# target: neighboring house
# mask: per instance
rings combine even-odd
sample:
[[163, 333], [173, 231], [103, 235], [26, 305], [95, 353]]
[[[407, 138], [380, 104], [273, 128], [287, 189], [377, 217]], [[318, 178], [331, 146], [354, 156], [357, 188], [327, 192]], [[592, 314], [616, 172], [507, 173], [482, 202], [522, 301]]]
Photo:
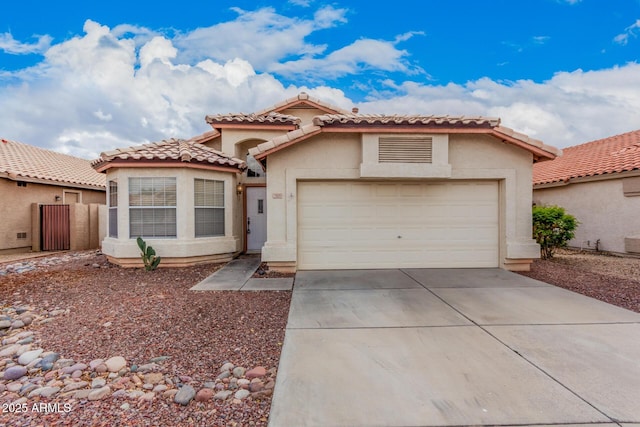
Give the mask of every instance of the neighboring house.
[[528, 269], [531, 260], [539, 256], [539, 247], [531, 237], [531, 178], [533, 162], [554, 159], [558, 151], [500, 125], [499, 119], [480, 117], [358, 115], [302, 94], [257, 113], [212, 115], [205, 118], [214, 130], [187, 141], [172, 140], [104, 153], [93, 164], [96, 169], [107, 174], [110, 217], [109, 236], [103, 241], [103, 252], [120, 265], [140, 265], [135, 238], [142, 235], [157, 250], [165, 265], [186, 265], [204, 261], [229, 259], [241, 252], [258, 252], [274, 270], [440, 267], [499, 267], [516, 270]]
[[539, 205], [558, 205], [564, 207], [568, 213], [574, 215], [580, 222], [575, 234], [575, 238], [568, 243], [573, 247], [624, 253], [640, 253], [640, 130], [638, 130], [563, 149], [563, 156], [553, 161], [534, 165], [533, 188], [533, 201]]
[[[100, 240], [97, 223], [98, 217], [98, 204], [105, 204], [105, 177], [91, 168], [90, 161], [5, 139], [0, 139], [0, 219], [0, 252], [19, 252], [46, 249], [80, 249], [97, 248]], [[71, 205], [65, 217], [53, 218], [53, 228], [45, 224], [43, 233], [42, 205]], [[61, 210], [51, 208], [45, 212], [45, 220], [50, 217], [49, 212], [58, 216]], [[85, 207], [77, 208], [75, 204], [81, 204]], [[43, 237], [45, 245], [41, 246]], [[89, 227], [90, 221], [94, 227]]]

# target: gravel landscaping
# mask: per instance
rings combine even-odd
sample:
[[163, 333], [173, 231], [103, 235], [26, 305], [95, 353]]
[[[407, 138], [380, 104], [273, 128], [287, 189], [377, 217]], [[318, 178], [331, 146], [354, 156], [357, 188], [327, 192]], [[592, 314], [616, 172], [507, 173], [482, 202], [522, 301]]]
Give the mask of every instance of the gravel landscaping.
[[612, 304], [640, 313], [640, 258], [614, 256], [604, 253], [586, 252], [568, 249], [559, 251], [552, 260], [535, 260], [530, 271], [521, 274]]
[[220, 268], [220, 263], [179, 269], [170, 268], [147, 272], [141, 269], [123, 269], [109, 264], [104, 256], [94, 252], [80, 252], [10, 264], [0, 264], [0, 405], [0, 425], [14, 426], [51, 425], [94, 426], [139, 425], [266, 426], [291, 297], [291, 292], [195, 292], [188, 289]]
[[[170, 268], [147, 272], [142, 269], [123, 269], [109, 264], [103, 255], [89, 251], [53, 255], [48, 257], [0, 263], [0, 425], [15, 426], [121, 426], [193, 425], [204, 426], [263, 426], [267, 423], [292, 292], [189, 291], [191, 287], [220, 268], [223, 264], [211, 264], [179, 269]], [[524, 274], [640, 313], [640, 259], [566, 250], [559, 252], [553, 260], [533, 262], [532, 270]], [[257, 277], [288, 277], [269, 270], [263, 265]]]

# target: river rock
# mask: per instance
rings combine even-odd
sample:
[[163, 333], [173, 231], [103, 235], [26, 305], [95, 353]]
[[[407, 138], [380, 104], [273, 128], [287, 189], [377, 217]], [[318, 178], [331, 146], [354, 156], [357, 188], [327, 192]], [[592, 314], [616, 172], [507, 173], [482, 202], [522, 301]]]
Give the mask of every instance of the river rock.
[[108, 396], [111, 392], [111, 390], [109, 386], [104, 386], [104, 387], [97, 389], [92, 390], [87, 396], [88, 400], [92, 401], [101, 400]]
[[6, 380], [15, 380], [20, 378], [27, 374], [27, 368], [23, 366], [14, 366], [10, 367], [5, 370], [3, 378]]
[[42, 349], [38, 349], [34, 350], [28, 351], [22, 354], [18, 359], [18, 363], [22, 365], [27, 365], [37, 358], [42, 354], [44, 350]]
[[116, 356], [108, 359], [104, 362], [109, 372], [115, 373], [126, 367], [126, 360], [121, 356]]
[[183, 385], [179, 390], [174, 397], [175, 402], [185, 406], [193, 399], [196, 393], [194, 388], [189, 385]]

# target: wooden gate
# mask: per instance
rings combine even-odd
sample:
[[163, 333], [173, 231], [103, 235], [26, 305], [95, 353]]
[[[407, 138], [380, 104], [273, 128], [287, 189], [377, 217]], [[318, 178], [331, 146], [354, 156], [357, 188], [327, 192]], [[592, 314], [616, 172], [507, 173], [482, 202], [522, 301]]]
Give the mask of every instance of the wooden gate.
[[41, 250], [45, 251], [66, 250], [70, 250], [70, 224], [69, 205], [40, 205], [41, 223]]

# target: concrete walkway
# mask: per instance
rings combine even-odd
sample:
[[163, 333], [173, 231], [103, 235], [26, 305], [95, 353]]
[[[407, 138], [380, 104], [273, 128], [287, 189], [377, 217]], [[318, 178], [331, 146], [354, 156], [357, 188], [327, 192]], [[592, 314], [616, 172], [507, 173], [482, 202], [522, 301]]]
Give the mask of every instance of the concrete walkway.
[[268, 291], [291, 290], [293, 286], [293, 278], [252, 278], [252, 276], [260, 265], [261, 261], [259, 256], [244, 255], [231, 261], [226, 265], [190, 289], [196, 291], [226, 290], [237, 291]]
[[269, 423], [270, 427], [331, 426], [591, 425], [612, 425], [640, 426], [640, 314], [635, 313], [516, 274], [497, 269], [437, 270], [409, 270], [367, 271], [306, 271], [297, 274]]

